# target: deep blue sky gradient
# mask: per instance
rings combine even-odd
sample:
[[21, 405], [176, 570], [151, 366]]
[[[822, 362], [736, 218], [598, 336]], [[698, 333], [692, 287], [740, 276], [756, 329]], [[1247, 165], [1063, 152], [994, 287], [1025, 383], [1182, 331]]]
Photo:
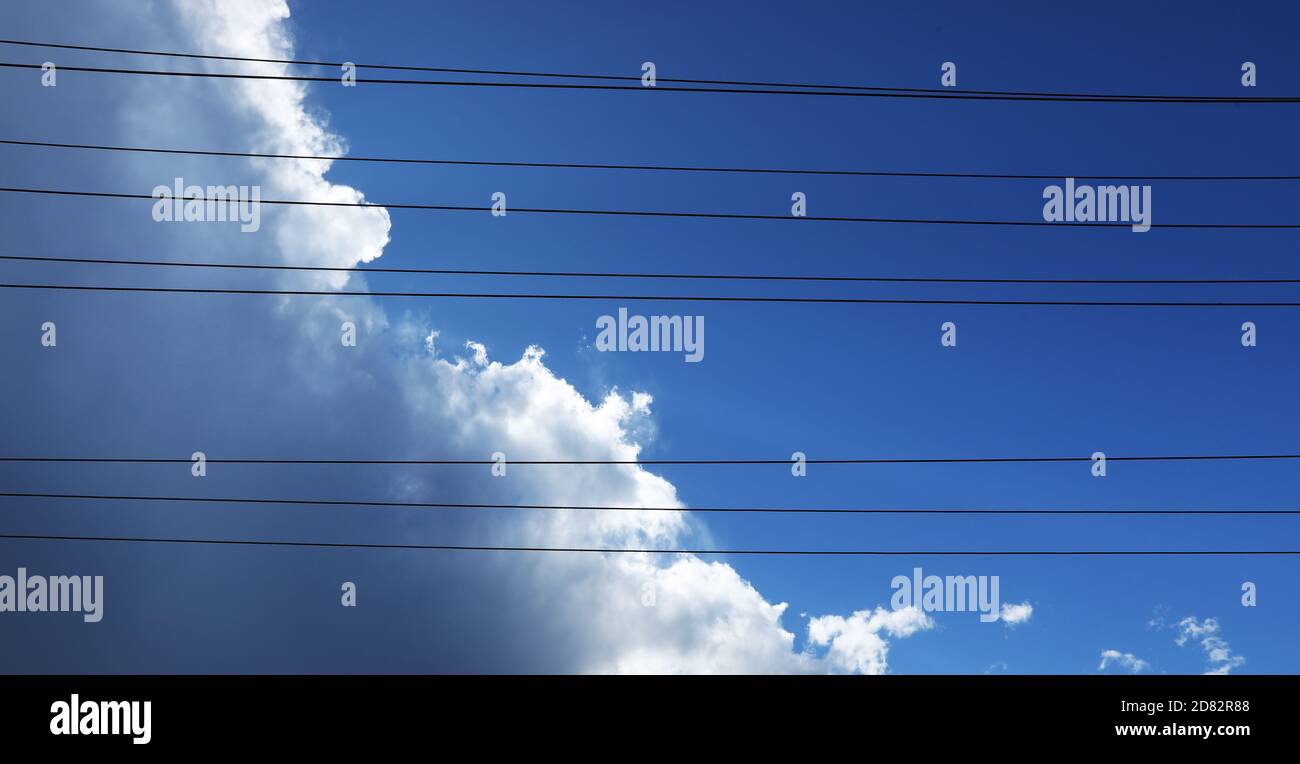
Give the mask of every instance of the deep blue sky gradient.
[[[644, 458], [920, 457], [1297, 453], [1300, 314], [1296, 309], [907, 306], [387, 300], [389, 313], [427, 316], [447, 349], [478, 340], [505, 362], [540, 344], [550, 367], [593, 400], [613, 386], [652, 393], [657, 433]], [[660, 76], [937, 87], [940, 62], [957, 61], [960, 89], [1276, 96], [1298, 95], [1297, 8], [1276, 2], [1240, 10], [1227, 3], [998, 4], [997, 10], [944, 2], [872, 8], [856, 3], [463, 4], [293, 3], [298, 57], [383, 63], [631, 74], [652, 59]], [[362, 86], [311, 88], [311, 99], [356, 154], [476, 159], [1094, 175], [1300, 173], [1300, 106], [990, 102], [669, 93]], [[1296, 231], [1149, 231], [580, 217], [397, 211], [382, 265], [403, 267], [998, 278], [1299, 278]], [[426, 640], [466, 616], [475, 592], [446, 593], [392, 560], [407, 553], [23, 547], [0, 543], [0, 570], [95, 559], [141, 595], [93, 637], [62, 623], [4, 622], [0, 642], [58, 646], [32, 665], [5, 655], [0, 667], [13, 670], [528, 670], [528, 661], [493, 663], [489, 645], [461, 645], [430, 656]], [[889, 578], [919, 565], [936, 574], [999, 574], [1004, 601], [1033, 602], [1033, 620], [1016, 629], [980, 624], [972, 614], [938, 615], [938, 629], [893, 644], [893, 672], [1092, 672], [1103, 648], [1135, 653], [1170, 674], [1204, 670], [1202, 651], [1173, 645], [1174, 632], [1147, 626], [1153, 615], [1215, 617], [1249, 673], [1300, 671], [1297, 558], [742, 558], [729, 559], [769, 600], [790, 602], [784, 625], [803, 640], [806, 614], [844, 613], [889, 602]], [[993, 508], [1296, 508], [1296, 462], [1113, 463], [1105, 480], [1091, 479], [1086, 463], [813, 467], [798, 481], [783, 467], [658, 467], [688, 504]], [[328, 178], [360, 188], [371, 201], [486, 205], [493, 191], [507, 191], [511, 205], [786, 214], [793, 190], [808, 194], [810, 215], [1040, 220], [1044, 181], [752, 176], [337, 164]], [[702, 517], [720, 548], [1033, 549], [1300, 548], [1296, 517], [975, 517], [735, 515]], [[653, 282], [373, 276], [371, 289], [1044, 299], [1300, 300], [1294, 286], [1084, 286]], [[32, 409], [45, 399], [20, 350], [44, 296], [0, 294], [0, 348], [8, 357], [0, 386], [4, 453], [111, 451], [116, 436]], [[1155, 182], [1154, 222], [1295, 223], [1300, 182]], [[3, 183], [144, 193], [103, 184], [121, 162], [225, 178], [234, 159], [150, 158], [0, 147]], [[704, 314], [706, 361], [688, 365], [672, 354], [597, 354], [594, 319], [623, 305], [645, 312]], [[126, 202], [3, 196], [4, 249], [41, 252], [45, 233], [23, 221]], [[33, 106], [0, 115], [3, 137], [95, 142], [94, 115], [55, 119]], [[2, 527], [45, 533], [122, 530], [94, 512], [33, 515], [51, 505], [3, 500]], [[361, 625], [342, 621], [333, 593], [340, 558], [371, 568], [384, 593]], [[8, 36], [115, 46], [67, 12], [48, 18], [23, 5], [6, 26]], [[314, 516], [293, 510], [271, 527], [212, 516], [175, 532], [320, 537]], [[269, 437], [248, 421], [226, 436], [234, 449], [308, 451], [311, 438]], [[63, 233], [113, 257], [136, 254], [122, 228]], [[5, 469], [2, 474], [31, 486], [70, 487], [69, 469]], [[213, 390], [259, 384], [228, 339], [231, 375]], [[75, 471], [77, 487], [100, 487], [121, 473], [89, 466]], [[6, 263], [2, 272], [35, 280], [75, 271]], [[75, 295], [56, 299], [111, 312], [113, 296]], [[131, 530], [155, 529], [163, 509], [136, 508]], [[145, 275], [83, 269], [78, 277], [131, 283]], [[103, 84], [63, 74], [62, 99]], [[225, 573], [219, 582], [182, 572], [196, 558]], [[240, 586], [279, 576], [289, 582], [241, 599]], [[1259, 64], [1259, 88], [1239, 87], [1241, 61]], [[244, 150], [177, 133], [174, 146]], [[958, 323], [959, 348], [939, 347], [939, 325]], [[1240, 347], [1242, 321], [1259, 324], [1259, 348]], [[130, 475], [165, 493], [157, 468], [133, 468]], [[1259, 607], [1241, 607], [1239, 586], [1258, 583]], [[4, 71], [0, 92], [16, 91], [29, 72]], [[43, 61], [42, 52], [4, 49], [2, 60]], [[176, 580], [160, 584], [149, 571], [179, 566]], [[383, 432], [368, 432], [363, 443], [383, 454]], [[158, 413], [139, 400], [142, 433]], [[256, 278], [219, 274], [220, 283], [256, 285]]]

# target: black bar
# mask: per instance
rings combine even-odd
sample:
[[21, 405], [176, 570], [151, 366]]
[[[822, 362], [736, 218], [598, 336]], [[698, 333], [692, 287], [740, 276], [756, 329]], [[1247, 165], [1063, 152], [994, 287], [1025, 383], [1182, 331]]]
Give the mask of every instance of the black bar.
[[[1225, 751], [1294, 744], [1297, 677], [1276, 676], [1199, 677], [1031, 676], [719, 677], [299, 676], [23, 676], [2, 679], [0, 731], [7, 748], [25, 743], [40, 753], [70, 749], [254, 751], [281, 746], [311, 749], [432, 750], [447, 756], [496, 754], [514, 746], [535, 756], [545, 752], [573, 755], [617, 744], [619, 751], [678, 756], [687, 751], [789, 748], [808, 756], [834, 745], [864, 759], [885, 755], [892, 748], [918, 755], [942, 745], [1009, 759], [1058, 755], [1077, 746], [1177, 750], [1213, 748]], [[79, 701], [150, 701], [148, 744], [134, 744], [132, 735], [52, 735], [53, 705], [76, 694]], [[1212, 734], [1176, 734], [1192, 726], [1213, 728]], [[1153, 735], [1136, 735], [1133, 726], [1152, 728]], [[1023, 748], [1037, 742], [1052, 748]]]

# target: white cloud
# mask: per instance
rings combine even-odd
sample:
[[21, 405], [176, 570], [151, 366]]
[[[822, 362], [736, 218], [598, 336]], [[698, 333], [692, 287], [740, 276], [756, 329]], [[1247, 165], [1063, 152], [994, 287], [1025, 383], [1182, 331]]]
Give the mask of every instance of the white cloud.
[[1032, 605], [1027, 601], [1019, 604], [1004, 604], [1001, 606], [1000, 615], [1001, 620], [1009, 626], [1016, 626], [1027, 622], [1032, 616], [1034, 610]]
[[1183, 646], [1190, 640], [1198, 640], [1205, 636], [1216, 634], [1220, 628], [1216, 618], [1207, 618], [1201, 623], [1193, 616], [1189, 616], [1178, 622], [1179, 633], [1175, 640], [1176, 644]]
[[828, 648], [824, 660], [832, 670], [868, 674], [886, 674], [889, 645], [881, 635], [903, 638], [934, 626], [933, 620], [917, 607], [911, 607], [889, 610], [879, 607], [874, 610], [857, 611], [847, 618], [834, 615], [810, 618], [808, 633], [810, 645]]
[[1206, 618], [1200, 622], [1195, 616], [1188, 616], [1178, 622], [1179, 633], [1175, 640], [1176, 645], [1183, 646], [1190, 641], [1198, 642], [1205, 652], [1208, 664], [1204, 674], [1225, 675], [1245, 663], [1245, 658], [1232, 652], [1229, 645], [1220, 635], [1221, 627], [1216, 618]]
[[[515, 362], [494, 361], [483, 343], [466, 342], [467, 358], [441, 358], [438, 331], [403, 319], [394, 327], [378, 302], [364, 298], [288, 298], [271, 310], [262, 303], [176, 303], [166, 306], [166, 325], [225, 326], [238, 340], [241, 362], [263, 382], [241, 405], [263, 405], [266, 417], [237, 411], [223, 418], [256, 421], [248, 437], [263, 431], [282, 433], [326, 433], [308, 445], [323, 452], [374, 449], [378, 437], [385, 453], [478, 456], [503, 451], [508, 461], [560, 455], [572, 459], [635, 460], [652, 431], [650, 394], [612, 392], [592, 402], [545, 366], [542, 350], [530, 346]], [[920, 611], [870, 611], [811, 619], [808, 638], [825, 656], [795, 649], [795, 635], [781, 626], [786, 604], [769, 602], [730, 565], [689, 556], [557, 553], [437, 558], [443, 586], [473, 587], [472, 606], [488, 613], [476, 620], [454, 612], [445, 617], [465, 631], [454, 638], [485, 652], [504, 642], [514, 647], [525, 670], [604, 672], [885, 672], [889, 642], [933, 625]], [[532, 546], [671, 547], [708, 542], [708, 531], [690, 518], [672, 483], [635, 465], [542, 467], [509, 466], [508, 479], [470, 478], [414, 469], [388, 473], [382, 488], [395, 497], [427, 501], [484, 500], [524, 503], [667, 508], [663, 511], [568, 511], [498, 514], [481, 523], [477, 513], [437, 518], [475, 542]], [[237, 81], [194, 83], [178, 80], [167, 90], [127, 82], [121, 108], [134, 143], [174, 146], [178, 133], [217, 145], [274, 153], [330, 154], [344, 146], [306, 106], [307, 90], [295, 82]], [[346, 267], [380, 258], [389, 240], [390, 218], [381, 208], [264, 207], [262, 235], [202, 248], [186, 241], [193, 258]], [[288, 6], [279, 0], [197, 0], [171, 4], [179, 30], [163, 30], [139, 47], [191, 49], [226, 55], [290, 59], [294, 50], [286, 26]], [[301, 160], [250, 160], [238, 172], [263, 186], [263, 197], [363, 202], [361, 191], [325, 179], [330, 163]], [[282, 275], [296, 288], [338, 289], [361, 282], [355, 274]], [[354, 320], [365, 339], [353, 356], [340, 357], [337, 330], [341, 320]], [[351, 474], [332, 476], [340, 494], [368, 493]], [[408, 514], [407, 532], [427, 539], [427, 521]], [[224, 397], [194, 414], [222, 420]], [[154, 235], [217, 237], [207, 229]], [[153, 184], [152, 168], [131, 169]], [[207, 66], [224, 72], [230, 65], [211, 61]], [[259, 70], [275, 74], [280, 65], [263, 65]], [[258, 326], [249, 334], [229, 327]]]
[[[794, 650], [795, 636], [781, 625], [786, 603], [770, 603], [729, 565], [682, 554], [665, 560], [649, 555], [610, 555], [598, 556], [551, 556], [531, 567], [547, 619], [581, 625], [567, 633], [576, 671], [644, 673], [849, 672], [884, 673], [889, 644], [884, 637], [903, 638], [934, 625], [919, 609], [860, 611], [847, 618], [832, 616], [810, 619], [809, 644], [828, 648], [824, 657]], [[474, 363], [411, 356], [402, 387], [415, 426], [440, 434], [441, 445], [459, 453], [470, 449], [502, 451], [508, 461], [561, 453], [580, 459], [636, 460], [641, 446], [627, 437], [630, 422], [649, 414], [650, 396], [611, 394], [595, 405], [544, 366], [541, 352], [532, 347], [514, 364], [491, 361], [486, 347], [474, 343]], [[708, 536], [703, 529], [690, 527], [685, 511], [538, 513], [510, 530], [519, 544], [541, 546], [679, 547], [684, 539]], [[671, 483], [633, 464], [548, 470], [510, 468], [510, 491], [549, 503], [649, 507], [684, 507]], [[506, 529], [494, 528], [497, 542]]]
[[1137, 657], [1131, 653], [1123, 653], [1109, 648], [1101, 653], [1101, 660], [1097, 670], [1102, 671], [1106, 670], [1109, 665], [1113, 664], [1130, 673], [1135, 674], [1148, 670], [1150, 666], [1148, 662]]
[[[297, 205], [278, 208], [272, 218], [274, 238], [286, 263], [346, 267], [378, 259], [389, 240], [390, 219], [386, 208], [372, 206], [361, 209]], [[306, 86], [297, 81], [239, 80], [230, 83], [238, 99], [229, 105], [248, 128], [244, 133], [251, 152], [306, 155], [341, 155], [345, 144], [305, 108]], [[205, 52], [230, 56], [291, 59], [294, 47], [285, 24], [291, 13], [285, 0], [198, 0], [180, 3], [178, 17]], [[325, 180], [331, 161], [266, 159], [251, 161], [261, 173], [262, 197], [350, 203], [364, 202], [364, 195], [354, 188]], [[293, 282], [307, 289], [343, 288], [350, 275], [339, 272], [318, 272], [310, 275], [292, 274]], [[287, 64], [257, 64], [259, 74], [291, 73]], [[230, 71], [230, 65], [224, 62], [203, 62], [209, 70]]]
[[628, 673], [698, 673], [801, 672], [815, 670], [814, 662], [793, 649], [794, 635], [781, 627], [780, 619], [787, 605], [769, 603], [728, 565], [685, 556], [662, 568], [646, 557], [604, 561], [592, 569], [583, 592], [601, 612], [583, 660], [585, 671]]

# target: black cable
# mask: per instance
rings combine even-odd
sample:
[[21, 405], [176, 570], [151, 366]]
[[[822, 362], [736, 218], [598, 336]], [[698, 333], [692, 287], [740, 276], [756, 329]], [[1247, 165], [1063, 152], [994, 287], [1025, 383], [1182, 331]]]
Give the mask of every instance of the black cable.
[[615, 170], [714, 173], [740, 173], [830, 176], [946, 178], [963, 179], [1048, 180], [1064, 178], [1176, 181], [1285, 181], [1300, 180], [1300, 175], [1156, 175], [1064, 173], [1046, 174], [839, 170], [774, 168], [686, 166], [596, 163], [457, 160], [418, 158], [292, 154], [118, 146], [0, 139], [1, 145], [180, 155], [274, 159], [340, 161], [401, 164]]
[[1059, 509], [947, 509], [855, 508], [720, 507], [639, 507], [596, 505], [505, 504], [381, 501], [254, 498], [149, 496], [20, 492], [0, 492], [0, 498], [42, 498], [105, 501], [139, 501], [144, 502], [332, 506], [427, 509], [600, 511], [727, 513], [821, 514], [992, 515], [1250, 515], [1299, 515], [1300, 510], [1146, 509], [1097, 509], [1081, 510]]
[[265, 296], [388, 297], [442, 299], [497, 299], [639, 301], [739, 303], [905, 305], [960, 305], [983, 306], [1191, 308], [1216, 308], [1239, 307], [1262, 308], [1298, 308], [1300, 302], [1167, 301], [1072, 300], [907, 299], [783, 297], [749, 296], [560, 294], [542, 293], [481, 293], [447, 292], [255, 289], [167, 287], [145, 287], [49, 284], [22, 284], [0, 283], [0, 289], [16, 289], [64, 291]]
[[[35, 47], [204, 60], [281, 64], [288, 65], [342, 67], [346, 62], [293, 59], [263, 58], [161, 51], [11, 40], [0, 40], [0, 44]], [[531, 71], [353, 63], [357, 69], [434, 72], [499, 76], [520, 76], [550, 78], [640, 82], [641, 76], [563, 73]], [[873, 91], [911, 93], [952, 93], [954, 89], [796, 83], [656, 77], [656, 82], [740, 86], [760, 88], [820, 89], [854, 91]], [[979, 95], [1016, 96], [1056, 96], [1094, 100], [1103, 99], [1139, 99], [1162, 100], [1194, 98], [1185, 96], [1027, 92], [1023, 91], [963, 90], [956, 92]]]
[[1300, 284], [1300, 278], [1270, 279], [1066, 279], [907, 277], [819, 276], [602, 272], [436, 269], [359, 266], [350, 267], [139, 260], [120, 260], [100, 258], [71, 258], [36, 256], [0, 255], [0, 261], [30, 261], [34, 262], [233, 269], [323, 272], [428, 274], [445, 275], [669, 279], [676, 280], [724, 280], [909, 283], [1113, 285], [1217, 285], [1240, 284]]
[[[955, 219], [873, 218], [862, 217], [769, 215], [761, 214], [610, 210], [508, 207], [506, 213], [526, 213], [673, 218], [869, 223], [883, 223], [1030, 227], [1131, 228], [1133, 224], [1124, 222], [1030, 221], [1006, 221]], [[492, 207], [424, 204], [260, 199], [259, 204], [361, 208], [412, 209], [417, 210], [490, 212]], [[78, 191], [13, 187], [0, 187], [0, 192], [98, 198], [131, 199], [158, 201], [158, 197], [148, 194]], [[1300, 229], [1300, 224], [1165, 223], [1149, 225], [1153, 229], [1236, 229], [1287, 230]]]
[[[1092, 460], [1091, 456], [1062, 456], [1058, 457], [999, 457], [875, 458], [809, 458], [802, 461], [808, 464], [918, 464], [1025, 463], [1087, 462]], [[380, 465], [492, 465], [498, 462], [487, 459], [320, 459], [206, 458], [207, 464]], [[512, 465], [792, 465], [792, 459], [661, 459], [639, 460], [505, 460]], [[82, 463], [191, 464], [192, 458], [83, 457], [0, 456], [0, 463]], [[1107, 456], [1107, 462], [1158, 462], [1248, 460], [1300, 460], [1299, 454]]]
[[14, 534], [0, 534], [0, 539], [17, 540], [118, 542], [134, 543], [231, 545], [244, 546], [452, 551], [504, 552], [547, 552], [627, 554], [755, 555], [772, 556], [1289, 556], [1300, 555], [1300, 551], [1282, 550], [910, 550], [789, 550], [763, 549], [643, 549], [576, 547], [501, 546], [359, 543], [176, 538], [101, 536]]
[[[1193, 97], [1034, 95], [1026, 94], [1004, 95], [986, 95], [968, 91], [945, 92], [939, 91], [885, 91], [790, 89], [760, 89], [727, 87], [635, 86], [576, 83], [390, 79], [357, 77], [355, 84], [441, 86], [616, 91], [646, 91], [727, 94], [749, 94], [955, 100], [1121, 103], [1214, 104], [1281, 104], [1300, 103], [1299, 97]], [[101, 67], [59, 66], [58, 71], [241, 80], [287, 81], [340, 83], [340, 77], [149, 70]], [[0, 62], [0, 67], [41, 70], [43, 65]]]

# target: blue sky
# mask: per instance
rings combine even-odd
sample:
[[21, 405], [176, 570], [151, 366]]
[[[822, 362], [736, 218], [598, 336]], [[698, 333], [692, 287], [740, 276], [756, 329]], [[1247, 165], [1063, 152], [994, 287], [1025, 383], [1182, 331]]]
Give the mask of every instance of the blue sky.
[[[187, 455], [201, 442], [226, 455], [483, 458], [496, 448], [463, 419], [487, 418], [530, 458], [566, 458], [560, 447], [601, 452], [600, 431], [559, 429], [488, 396], [429, 428], [421, 416], [457, 398], [434, 379], [411, 408], [412, 361], [429, 329], [444, 360], [477, 341], [505, 365], [540, 345], [548, 373], [594, 404], [613, 390], [653, 395], [650, 413], [623, 424], [644, 458], [927, 457], [1295, 453], [1300, 322], [1294, 309], [805, 305], [577, 301], [367, 300], [360, 353], [327, 348], [336, 302], [252, 297], [7, 293], [0, 296], [0, 421], [4, 454]], [[834, 4], [486, 5], [291, 3], [292, 17], [269, 27], [290, 34], [295, 58], [462, 67], [634, 74], [650, 59], [660, 76], [937, 87], [941, 62], [957, 62], [960, 89], [1287, 96], [1300, 60], [1290, 38], [1297, 10], [1279, 3], [1242, 14], [1218, 4], [1100, 4], [1087, 13], [1029, 3], [995, 15], [956, 2], [885, 8]], [[692, 646], [691, 607], [648, 631], [674, 660], [638, 665], [607, 616], [623, 607], [583, 593], [614, 575], [602, 562], [511, 561], [410, 552], [181, 548], [2, 541], [0, 569], [104, 570], [108, 617], [95, 627], [62, 617], [0, 619], [5, 671], [576, 671], [648, 666], [672, 670], [777, 670], [770, 662], [714, 662]], [[501, 160], [1060, 174], [1295, 174], [1296, 105], [990, 102], [381, 86], [307, 86], [302, 106], [359, 155]], [[400, 267], [1000, 278], [1294, 278], [1295, 232], [1017, 228], [509, 215], [394, 210], [380, 265]], [[929, 628], [887, 640], [891, 673], [1092, 673], [1105, 649], [1134, 654], [1153, 672], [1197, 673], [1216, 667], [1197, 639], [1177, 645], [1183, 618], [1212, 619], [1245, 673], [1295, 673], [1296, 558], [792, 558], [719, 558], [769, 603], [789, 603], [779, 623], [803, 652], [811, 618], [889, 607], [890, 579], [919, 565], [929, 573], [999, 575], [1003, 601], [1033, 604], [1027, 622], [983, 624], [971, 613], [935, 613]], [[655, 466], [685, 506], [861, 506], [935, 508], [1293, 509], [1300, 463], [1113, 463], [1105, 479], [1090, 478], [1086, 463], [812, 467], [798, 480], [784, 466]], [[378, 202], [482, 205], [503, 190], [513, 205], [786, 214], [793, 191], [807, 193], [810, 215], [1039, 220], [1044, 181], [712, 175], [337, 163], [324, 178]], [[703, 516], [681, 539], [715, 548], [1040, 549], [1297, 548], [1294, 517]], [[57, 88], [41, 90], [32, 71], [3, 71], [2, 138], [245, 151], [282, 144], [237, 83], [62, 73]], [[514, 466], [509, 490], [453, 466], [400, 474], [378, 468], [222, 468], [201, 486], [173, 466], [6, 465], [0, 473], [13, 490], [296, 496], [621, 500], [600, 468]], [[0, 523], [16, 532], [483, 544], [536, 530], [517, 517], [281, 507], [167, 506], [3, 499]], [[310, 264], [289, 223], [249, 238], [207, 226], [158, 226], [142, 202], [3, 196], [3, 250], [14, 253]], [[1293, 286], [1081, 286], [648, 282], [371, 275], [361, 282], [376, 290], [746, 294], [933, 298], [1295, 301]], [[245, 17], [213, 4], [13, 4], [9, 38], [208, 53], [233, 43], [201, 18], [210, 13], [238, 32]], [[207, 183], [258, 183], [267, 167], [238, 159], [124, 155], [0, 146], [3, 185], [143, 193], [179, 174]], [[1296, 182], [1154, 182], [1154, 222], [1292, 223], [1300, 194]], [[706, 316], [706, 360], [688, 365], [676, 354], [597, 353], [595, 319], [619, 308]], [[4, 281], [268, 287], [276, 276], [3, 263]], [[2, 61], [185, 69], [195, 64], [5, 47]], [[339, 608], [338, 581], [358, 580], [361, 606]], [[343, 253], [363, 224], [308, 249]], [[37, 327], [58, 319], [59, 349], [40, 348]], [[958, 324], [958, 348], [939, 347], [939, 324]], [[1240, 346], [1241, 322], [1259, 325], [1259, 347]], [[1240, 64], [1258, 64], [1259, 87], [1240, 87]], [[1258, 585], [1258, 607], [1240, 605], [1242, 582]], [[736, 616], [737, 640], [760, 644]]]

